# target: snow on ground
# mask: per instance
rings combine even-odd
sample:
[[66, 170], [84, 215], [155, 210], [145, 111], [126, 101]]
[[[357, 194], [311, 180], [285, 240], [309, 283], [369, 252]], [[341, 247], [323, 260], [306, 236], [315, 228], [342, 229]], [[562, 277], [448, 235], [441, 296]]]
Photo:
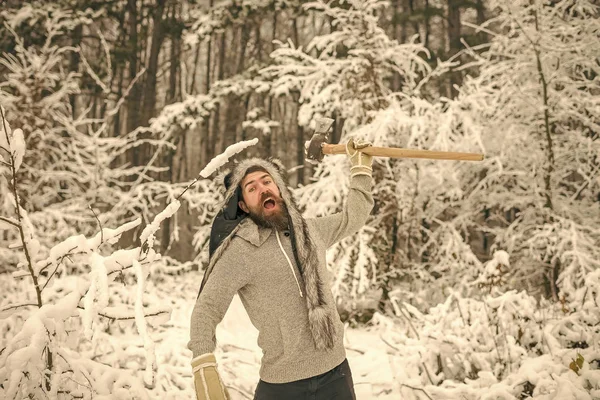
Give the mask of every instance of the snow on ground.
[[[413, 314], [419, 339], [407, 334], [400, 321], [375, 314], [376, 327], [346, 330], [345, 345], [354, 380], [357, 399], [515, 400], [529, 396], [545, 400], [579, 399], [584, 400], [600, 399], [599, 349], [597, 337], [600, 270], [587, 275], [588, 286], [576, 291], [574, 297], [581, 310], [565, 314], [561, 309], [545, 308], [543, 318], [529, 310], [532, 299], [525, 294], [512, 291], [484, 300], [449, 298], [446, 302], [430, 309], [428, 315], [421, 315], [415, 308], [404, 310]], [[92, 341], [85, 337], [81, 316], [65, 319], [65, 336], [52, 341], [77, 365], [92, 368], [99, 376], [93, 389], [99, 394], [105, 388], [116, 400], [113, 381], [127, 382], [118, 389], [129, 399], [146, 381], [149, 399], [194, 399], [193, 377], [190, 365], [191, 353], [187, 348], [190, 318], [202, 276], [201, 272], [160, 273], [165, 268], [150, 268], [143, 300], [146, 312], [158, 308], [172, 310], [169, 320], [160, 315], [147, 317], [147, 332], [155, 350], [154, 379], [144, 375], [148, 362], [143, 339], [134, 320], [115, 321], [99, 320]], [[217, 328], [218, 346], [216, 352], [220, 372], [230, 392], [232, 400], [251, 399], [259, 379], [261, 352], [256, 343], [257, 332], [250, 322], [239, 298], [235, 297], [223, 321]], [[37, 344], [33, 324], [42, 320], [34, 315], [26, 328], [24, 319], [29, 314], [25, 311], [0, 320], [0, 362], [6, 342], [27, 329], [32, 334], [32, 347]], [[4, 273], [0, 278], [0, 309], [8, 303], [35, 301], [28, 279], [11, 280]], [[85, 275], [71, 275], [62, 278], [46, 289], [45, 304], [64, 309], [66, 294], [89, 282]], [[135, 286], [111, 285], [109, 300], [128, 309], [140, 304]], [[27, 373], [38, 377], [25, 384], [34, 388], [42, 368], [38, 356], [27, 367]], [[497, 368], [507, 368], [500, 383], [493, 373]], [[495, 336], [491, 333], [500, 326], [503, 332]], [[491, 316], [498, 321], [496, 325], [487, 322]], [[7, 389], [0, 386], [0, 400]], [[80, 384], [83, 391], [90, 391], [88, 385]], [[441, 361], [443, 370], [435, 371]], [[517, 345], [514, 332], [521, 341]], [[532, 347], [531, 355], [525, 349]]]

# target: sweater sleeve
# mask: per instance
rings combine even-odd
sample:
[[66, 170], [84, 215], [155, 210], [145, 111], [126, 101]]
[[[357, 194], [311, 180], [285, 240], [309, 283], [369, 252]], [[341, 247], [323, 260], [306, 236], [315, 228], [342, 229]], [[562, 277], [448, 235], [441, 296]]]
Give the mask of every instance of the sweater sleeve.
[[242, 257], [236, 257], [236, 249], [232, 246], [223, 253], [221, 257], [215, 264], [200, 295], [197, 299], [191, 315], [190, 332], [190, 340], [187, 346], [193, 353], [193, 358], [208, 353], [214, 353], [216, 346], [216, 328], [223, 318], [232, 301], [234, 295], [250, 281], [250, 271], [244, 263]]
[[359, 231], [361, 227], [365, 224], [374, 204], [372, 193], [372, 177], [364, 175], [358, 175], [351, 178], [348, 196], [341, 212], [336, 213], [331, 215], [312, 219], [312, 223], [321, 239], [325, 244], [327, 249], [337, 242]]

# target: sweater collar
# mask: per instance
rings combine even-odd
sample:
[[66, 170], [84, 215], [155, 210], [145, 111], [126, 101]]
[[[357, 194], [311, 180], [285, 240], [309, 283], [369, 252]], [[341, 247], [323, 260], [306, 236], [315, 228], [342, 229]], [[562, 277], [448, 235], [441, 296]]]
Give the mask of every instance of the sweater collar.
[[253, 221], [249, 217], [245, 218], [236, 234], [245, 240], [257, 247], [261, 247], [271, 234], [273, 229], [260, 227]]
[[[271, 235], [274, 229], [270, 228], [266, 228], [260, 227], [253, 221], [247, 217], [241, 223], [240, 229], [235, 234], [257, 247], [262, 246], [265, 242]], [[285, 236], [290, 236], [289, 229], [282, 231]]]

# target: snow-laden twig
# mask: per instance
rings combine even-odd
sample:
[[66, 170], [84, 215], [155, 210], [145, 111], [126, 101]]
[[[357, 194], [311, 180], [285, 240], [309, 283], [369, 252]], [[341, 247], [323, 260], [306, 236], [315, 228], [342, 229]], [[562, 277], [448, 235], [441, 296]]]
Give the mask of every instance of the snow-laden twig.
[[246, 148], [255, 144], [258, 143], [258, 138], [253, 138], [255, 139], [239, 142], [231, 145], [227, 147], [223, 153], [217, 156], [210, 161], [200, 172], [197, 178], [189, 184], [177, 198], [178, 199], [182, 197], [188, 189], [192, 187], [200, 178], [206, 178], [212, 174], [216, 170], [223, 165], [228, 162], [229, 158], [242, 151]]

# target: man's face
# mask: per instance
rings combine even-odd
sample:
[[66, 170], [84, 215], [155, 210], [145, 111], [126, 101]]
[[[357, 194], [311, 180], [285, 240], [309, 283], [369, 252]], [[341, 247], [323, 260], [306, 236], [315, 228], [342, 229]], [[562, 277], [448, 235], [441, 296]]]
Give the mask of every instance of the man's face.
[[278, 230], [282, 230], [287, 229], [288, 221], [288, 213], [285, 204], [281, 198], [279, 189], [270, 175], [264, 171], [256, 171], [248, 174], [242, 179], [241, 184], [243, 200], [238, 203], [239, 207], [244, 211], [260, 226], [274, 228]]

